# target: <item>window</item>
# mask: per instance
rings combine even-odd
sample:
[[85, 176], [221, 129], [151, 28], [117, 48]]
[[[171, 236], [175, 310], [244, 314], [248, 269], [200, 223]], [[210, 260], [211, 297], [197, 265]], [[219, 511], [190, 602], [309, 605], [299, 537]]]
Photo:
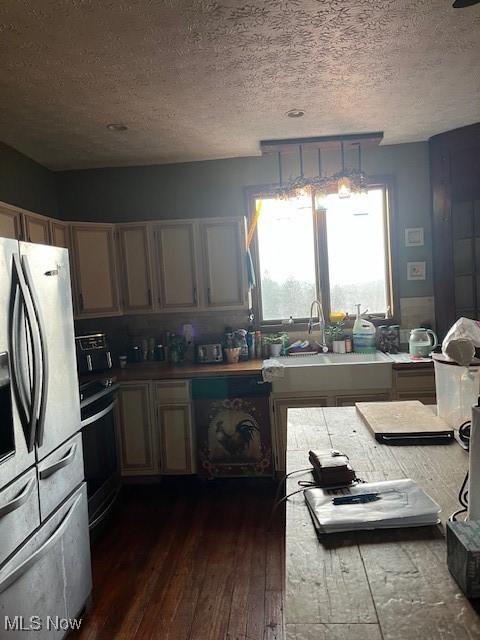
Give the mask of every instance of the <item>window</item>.
[[258, 313], [263, 323], [275, 324], [292, 316], [295, 320], [309, 317], [311, 301], [321, 296], [326, 315], [330, 311], [343, 311], [354, 315], [358, 302], [372, 314], [383, 314], [387, 308], [392, 306], [390, 280], [389, 239], [388, 234], [387, 185], [372, 185], [367, 195], [355, 195], [342, 199], [332, 193], [325, 198], [325, 211], [314, 212], [311, 197], [278, 200], [272, 196], [257, 197], [255, 202], [262, 200], [261, 214], [258, 221], [256, 235], [257, 281]]

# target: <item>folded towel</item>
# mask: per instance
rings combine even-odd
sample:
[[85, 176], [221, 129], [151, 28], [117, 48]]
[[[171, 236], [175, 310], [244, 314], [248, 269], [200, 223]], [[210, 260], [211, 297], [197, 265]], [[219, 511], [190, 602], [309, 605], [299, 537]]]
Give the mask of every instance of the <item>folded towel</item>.
[[284, 376], [285, 365], [275, 358], [271, 358], [264, 361], [262, 367], [262, 376], [264, 382], [272, 382], [276, 378], [283, 378]]

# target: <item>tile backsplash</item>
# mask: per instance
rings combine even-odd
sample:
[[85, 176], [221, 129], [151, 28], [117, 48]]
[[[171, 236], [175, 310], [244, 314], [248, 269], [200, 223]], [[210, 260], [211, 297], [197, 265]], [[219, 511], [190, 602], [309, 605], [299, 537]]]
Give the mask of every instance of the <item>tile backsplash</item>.
[[427, 297], [418, 297], [400, 298], [401, 329], [410, 329], [422, 326], [427, 326], [434, 329], [435, 325], [435, 318], [434, 299], [431, 295]]
[[139, 339], [152, 337], [161, 342], [166, 331], [182, 334], [183, 324], [192, 324], [195, 343], [201, 343], [218, 342], [222, 337], [225, 327], [244, 328], [248, 326], [248, 315], [246, 311], [234, 312], [198, 313], [193, 316], [189, 314], [151, 314], [76, 320], [75, 325], [75, 331], [77, 335], [99, 332], [105, 332], [108, 337], [111, 350], [115, 360]]
[[[76, 320], [75, 325], [76, 334], [80, 335], [88, 333], [103, 332], [107, 333], [111, 350], [115, 361], [123, 353], [127, 352], [132, 345], [143, 338], [153, 337], [159, 342], [163, 341], [165, 331], [169, 331], [182, 334], [184, 324], [191, 324], [194, 332], [194, 339], [197, 344], [204, 343], [217, 342], [221, 340], [225, 327], [244, 328], [248, 327], [248, 315], [246, 311], [234, 312], [208, 312], [191, 315], [187, 313], [181, 314], [151, 314]], [[400, 299], [402, 343], [408, 342], [409, 329], [421, 326], [435, 326], [434, 297], [412, 297]], [[303, 339], [303, 333], [298, 333], [298, 326], [294, 339]], [[304, 337], [308, 338], [306, 332]]]

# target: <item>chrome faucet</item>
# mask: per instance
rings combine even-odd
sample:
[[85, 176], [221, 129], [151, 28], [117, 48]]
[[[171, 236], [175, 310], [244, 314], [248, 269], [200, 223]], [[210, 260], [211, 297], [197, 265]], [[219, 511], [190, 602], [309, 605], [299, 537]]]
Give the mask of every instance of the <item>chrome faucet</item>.
[[[320, 348], [324, 353], [328, 352], [328, 348], [326, 344], [325, 333], [325, 322], [323, 308], [321, 303], [317, 298], [311, 303], [310, 314], [310, 318], [308, 324], [308, 334], [310, 335], [315, 327], [319, 327], [320, 335], [320, 342], [314, 341]], [[315, 323], [314, 324], [313, 315], [315, 305], [317, 308], [319, 322]]]

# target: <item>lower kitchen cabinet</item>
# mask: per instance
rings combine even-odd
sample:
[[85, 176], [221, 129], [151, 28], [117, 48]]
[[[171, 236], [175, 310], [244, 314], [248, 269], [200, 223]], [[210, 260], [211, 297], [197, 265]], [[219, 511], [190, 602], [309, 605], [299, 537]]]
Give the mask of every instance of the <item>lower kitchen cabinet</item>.
[[119, 393], [119, 433], [121, 472], [123, 476], [137, 476], [158, 474], [157, 458], [154, 443], [151, 414], [150, 383], [122, 383]]
[[389, 393], [379, 393], [361, 394], [362, 393], [354, 395], [340, 395], [335, 398], [335, 406], [339, 407], [343, 407], [354, 406], [358, 402], [382, 402], [391, 400], [391, 397]]
[[193, 424], [190, 404], [179, 405], [159, 405], [157, 409], [157, 426], [159, 438], [161, 473], [166, 474], [191, 474], [195, 472], [195, 458], [193, 448]]
[[122, 476], [182, 475], [196, 473], [195, 439], [190, 398], [190, 381], [177, 380], [160, 382], [129, 382], [121, 384], [119, 395], [119, 439]]
[[159, 466], [161, 474], [192, 474], [196, 472], [196, 463], [194, 429], [192, 415], [192, 410], [190, 386], [190, 381], [180, 380], [155, 383], [155, 402], [156, 430], [159, 447]]
[[401, 401], [404, 400], [417, 400], [425, 404], [436, 404], [436, 393], [434, 369], [425, 369], [423, 370], [393, 370], [393, 388], [392, 399]]

